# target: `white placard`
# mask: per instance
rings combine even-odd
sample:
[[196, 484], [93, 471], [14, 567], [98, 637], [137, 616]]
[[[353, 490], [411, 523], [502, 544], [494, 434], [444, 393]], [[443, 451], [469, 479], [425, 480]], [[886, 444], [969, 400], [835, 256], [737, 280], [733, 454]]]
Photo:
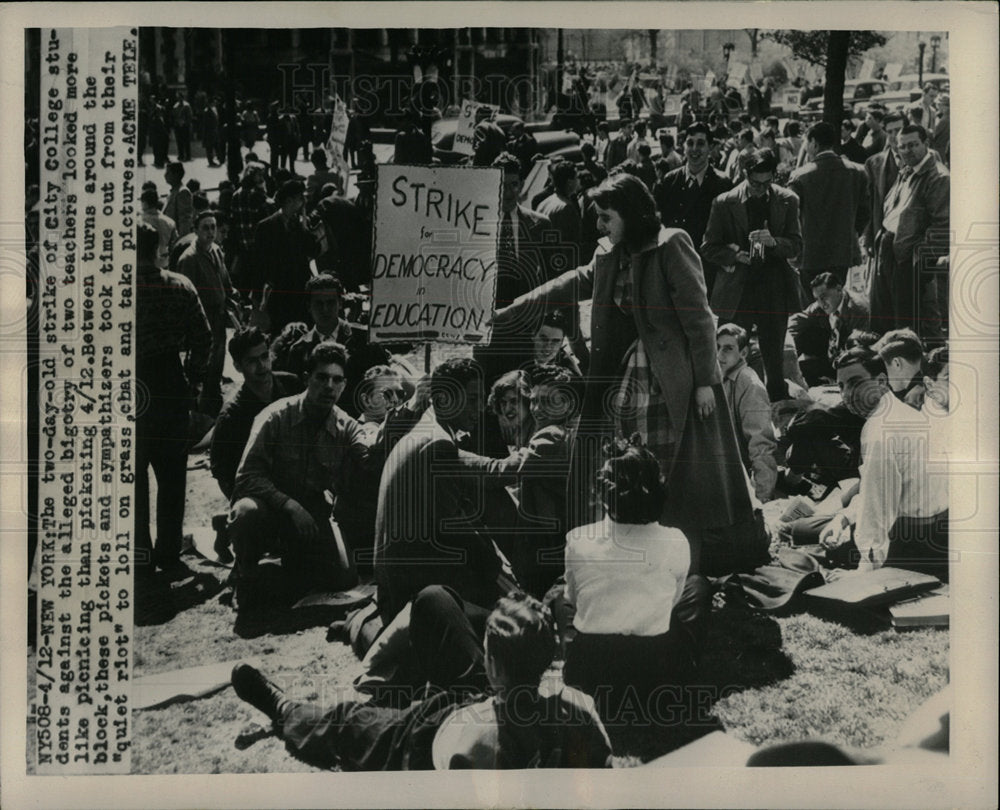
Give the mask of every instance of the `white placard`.
[[494, 120], [499, 110], [499, 106], [476, 102], [471, 100], [463, 100], [454, 141], [453, 151], [463, 154], [472, 155], [474, 150], [473, 135], [477, 122], [477, 116], [480, 109], [488, 109], [491, 113], [489, 117], [483, 120]]
[[372, 271], [371, 339], [375, 341], [432, 341], [477, 344], [488, 344], [492, 332], [488, 322], [494, 310], [497, 269], [497, 239], [502, 171], [486, 167], [423, 167], [403, 165], [379, 165], [377, 172], [375, 231]]

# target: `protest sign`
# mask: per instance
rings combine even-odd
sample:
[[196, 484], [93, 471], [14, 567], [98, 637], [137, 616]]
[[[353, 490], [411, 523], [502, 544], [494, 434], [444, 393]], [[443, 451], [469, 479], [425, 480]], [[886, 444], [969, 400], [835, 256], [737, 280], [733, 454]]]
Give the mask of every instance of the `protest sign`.
[[741, 62], [733, 62], [730, 67], [730, 70], [728, 74], [728, 80], [734, 84], [740, 84], [745, 78], [748, 71], [748, 64]]
[[346, 140], [349, 120], [345, 103], [338, 96], [335, 101], [330, 134], [326, 145], [326, 149], [330, 162], [331, 167], [341, 175], [344, 189], [346, 189], [349, 173], [349, 169], [343, 156]]
[[502, 171], [498, 169], [463, 167], [422, 167], [402, 165], [378, 166], [372, 278], [370, 333], [372, 341], [406, 340], [488, 344], [491, 330], [487, 323], [494, 310], [497, 267], [497, 235]]
[[497, 105], [484, 104], [469, 100], [465, 100], [462, 104], [454, 141], [454, 152], [471, 155], [474, 149], [473, 140], [473, 132], [478, 121], [482, 120], [480, 110], [489, 110], [490, 114], [484, 120], [494, 120], [499, 109]]
[[751, 79], [756, 83], [763, 81], [763, 69], [762, 65], [759, 61], [755, 61], [750, 64], [749, 69]]
[[680, 94], [670, 94], [665, 96], [664, 105], [664, 114], [668, 116], [673, 115], [680, 115], [681, 98]]
[[800, 106], [801, 100], [801, 91], [797, 89], [792, 90], [786, 90], [784, 94], [784, 106], [786, 110], [796, 109]]

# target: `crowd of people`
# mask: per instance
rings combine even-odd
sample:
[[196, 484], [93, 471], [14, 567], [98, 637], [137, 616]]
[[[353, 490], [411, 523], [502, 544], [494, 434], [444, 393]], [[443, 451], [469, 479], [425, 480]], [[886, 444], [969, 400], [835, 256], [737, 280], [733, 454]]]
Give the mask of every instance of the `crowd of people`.
[[[327, 177], [325, 153], [312, 151], [315, 181], [249, 157], [238, 185], [223, 184], [215, 201], [185, 179], [183, 160], [165, 164], [166, 203], [153, 183], [143, 189], [139, 249], [137, 376], [150, 397], [138, 425], [137, 588], [180, 568], [189, 410], [214, 418], [210, 467], [230, 510], [217, 519], [216, 555], [232, 563], [238, 621], [260, 620], [314, 591], [345, 591], [362, 580], [377, 585], [373, 610], [355, 617], [366, 631], [351, 635], [373, 681], [420, 690], [419, 701], [396, 707], [340, 703], [324, 710], [288, 700], [252, 666], [233, 671], [236, 693], [271, 716], [283, 737], [305, 758], [357, 768], [607, 765], [611, 751], [601, 723], [620, 708], [624, 688], [648, 697], [667, 684], [693, 683], [704, 648], [714, 578], [755, 570], [772, 559], [762, 503], [851, 481], [838, 513], [783, 523], [784, 538], [824, 548], [829, 564], [863, 571], [891, 565], [947, 576], [947, 280], [949, 180], [947, 138], [900, 113], [871, 109], [860, 125], [819, 123], [805, 130], [747, 114], [731, 124], [717, 111], [689, 123], [677, 138], [624, 117], [614, 138], [600, 125], [578, 161], [551, 160], [545, 190], [521, 199], [537, 150], [523, 127], [506, 132], [486, 118], [478, 122], [471, 164], [499, 167], [502, 178], [492, 341], [419, 377], [390, 347], [368, 343], [366, 330], [343, 316], [353, 294], [369, 281], [374, 176], [364, 159], [355, 200]], [[415, 118], [396, 138], [396, 159], [429, 163], [433, 154]], [[227, 350], [243, 383], [223, 404], [220, 378]], [[554, 694], [541, 680], [554, 657], [564, 659], [563, 686]], [[148, 467], [157, 477], [156, 540], [149, 537]], [[837, 405], [811, 398], [817, 390], [839, 393]]]

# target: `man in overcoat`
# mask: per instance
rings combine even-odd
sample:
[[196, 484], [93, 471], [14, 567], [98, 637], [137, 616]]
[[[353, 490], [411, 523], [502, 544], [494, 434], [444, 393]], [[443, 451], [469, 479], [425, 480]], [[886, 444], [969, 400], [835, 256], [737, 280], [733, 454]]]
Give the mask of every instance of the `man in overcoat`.
[[702, 256], [723, 268], [716, 280], [710, 304], [721, 323], [734, 322], [750, 332], [756, 324], [769, 398], [773, 403], [787, 398], [788, 391], [783, 372], [784, 342], [789, 314], [800, 311], [801, 298], [798, 274], [788, 261], [800, 254], [802, 247], [798, 198], [794, 193], [773, 183], [776, 163], [773, 153], [764, 149], [754, 152], [747, 164], [746, 181], [714, 200], [702, 246]]

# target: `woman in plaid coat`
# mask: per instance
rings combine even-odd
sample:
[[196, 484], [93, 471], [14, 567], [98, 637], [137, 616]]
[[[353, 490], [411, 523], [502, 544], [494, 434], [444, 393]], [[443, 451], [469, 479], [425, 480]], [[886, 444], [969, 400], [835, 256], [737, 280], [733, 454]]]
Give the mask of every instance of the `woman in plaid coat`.
[[717, 538], [753, 534], [754, 515], [748, 485], [721, 382], [722, 378], [716, 355], [715, 325], [708, 305], [700, 257], [685, 231], [660, 227], [652, 195], [638, 179], [624, 174], [611, 177], [591, 193], [598, 212], [598, 227], [604, 235], [590, 264], [570, 271], [524, 295], [496, 313], [495, 322], [515, 319], [524, 307], [592, 299], [591, 362], [586, 381], [584, 411], [576, 442], [569, 503], [581, 506], [570, 515], [572, 527], [599, 518], [597, 499], [584, 497], [600, 466], [602, 445], [611, 434], [626, 437], [638, 432], [644, 445], [656, 454], [668, 486], [661, 523], [682, 528], [692, 543], [692, 569], [713, 574], [748, 566], [735, 562], [730, 551], [720, 556], [709, 550], [702, 562], [698, 556], [704, 541], [718, 548]]

